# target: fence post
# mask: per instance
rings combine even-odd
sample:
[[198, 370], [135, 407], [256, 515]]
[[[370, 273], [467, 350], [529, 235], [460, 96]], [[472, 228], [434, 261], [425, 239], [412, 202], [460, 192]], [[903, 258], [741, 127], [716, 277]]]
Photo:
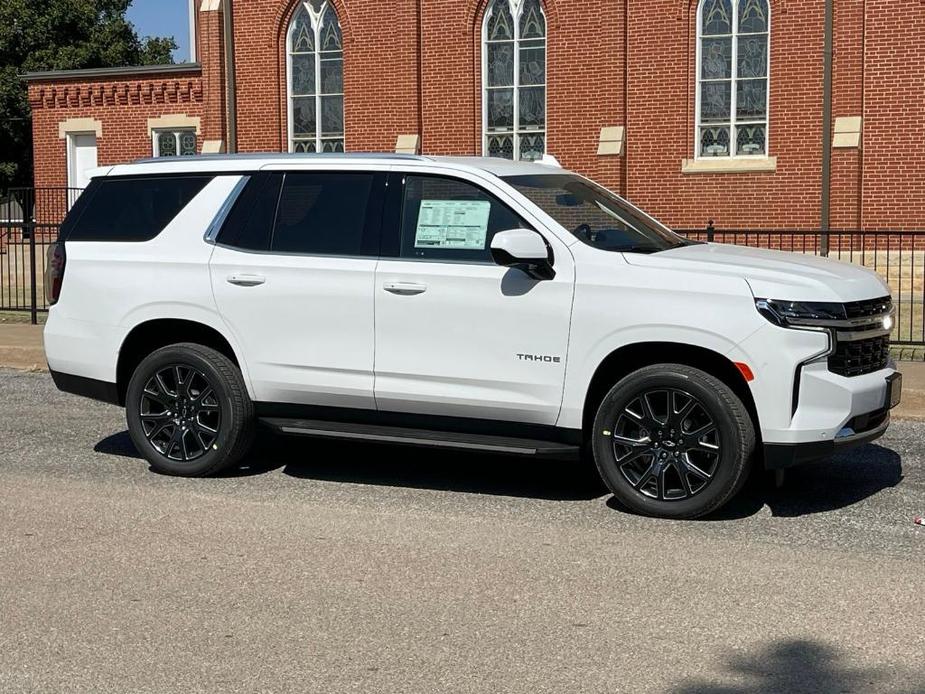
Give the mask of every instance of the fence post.
[[31, 295], [31, 324], [37, 325], [37, 315], [38, 311], [36, 269], [36, 241], [35, 237], [36, 229], [36, 225], [34, 221], [24, 222], [24, 229], [29, 228], [30, 275]]
[[715, 231], [714, 224], [714, 220], [710, 219], [707, 225], [706, 230], [707, 242], [713, 242], [714, 240]]

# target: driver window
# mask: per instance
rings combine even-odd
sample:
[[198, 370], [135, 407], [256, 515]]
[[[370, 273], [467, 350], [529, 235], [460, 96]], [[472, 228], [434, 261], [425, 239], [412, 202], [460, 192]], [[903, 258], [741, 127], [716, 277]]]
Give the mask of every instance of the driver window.
[[408, 258], [491, 263], [490, 242], [495, 233], [509, 229], [530, 227], [518, 215], [492, 195], [473, 185], [462, 180], [433, 176], [410, 176], [406, 177], [401, 223], [401, 258]]

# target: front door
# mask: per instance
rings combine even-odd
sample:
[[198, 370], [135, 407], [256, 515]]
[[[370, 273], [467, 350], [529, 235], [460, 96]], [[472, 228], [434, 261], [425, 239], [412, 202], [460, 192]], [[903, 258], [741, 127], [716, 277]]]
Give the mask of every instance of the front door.
[[390, 189], [401, 187], [400, 201], [394, 198], [392, 224], [387, 217], [383, 232], [383, 253], [375, 279], [376, 400], [379, 410], [554, 425], [562, 400], [575, 270], [568, 249], [551, 235], [544, 235], [555, 256], [555, 279], [547, 281], [534, 281], [521, 271], [493, 264], [488, 246], [497, 231], [531, 226], [511, 207], [479, 185], [452, 177], [396, 174], [390, 180]]
[[314, 172], [258, 173], [241, 193], [220, 234], [211, 261], [212, 286], [221, 315], [243, 351], [256, 400], [264, 402], [373, 409], [373, 323], [374, 281], [384, 174], [364, 172]]

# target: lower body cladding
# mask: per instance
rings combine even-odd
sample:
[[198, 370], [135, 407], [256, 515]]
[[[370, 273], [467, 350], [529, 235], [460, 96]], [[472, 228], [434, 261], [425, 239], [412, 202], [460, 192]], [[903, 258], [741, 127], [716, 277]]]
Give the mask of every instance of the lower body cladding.
[[[765, 467], [769, 469], [781, 469], [826, 457], [875, 440], [885, 433], [890, 421], [890, 410], [898, 404], [901, 396], [902, 378], [891, 362], [887, 368], [850, 378], [829, 372], [826, 361], [802, 366], [794, 390], [794, 428], [787, 432], [789, 440], [777, 441], [764, 440]], [[812, 432], [815, 437], [809, 438], [806, 432]], [[829, 425], [821, 430], [817, 426]]]

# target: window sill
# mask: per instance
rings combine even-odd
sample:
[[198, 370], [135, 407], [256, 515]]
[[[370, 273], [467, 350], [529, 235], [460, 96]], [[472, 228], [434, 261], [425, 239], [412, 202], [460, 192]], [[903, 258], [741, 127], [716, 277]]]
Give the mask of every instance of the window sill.
[[777, 158], [771, 155], [770, 157], [741, 158], [688, 159], [681, 160], [681, 173], [686, 174], [713, 173], [742, 173], [765, 172], [776, 172]]

